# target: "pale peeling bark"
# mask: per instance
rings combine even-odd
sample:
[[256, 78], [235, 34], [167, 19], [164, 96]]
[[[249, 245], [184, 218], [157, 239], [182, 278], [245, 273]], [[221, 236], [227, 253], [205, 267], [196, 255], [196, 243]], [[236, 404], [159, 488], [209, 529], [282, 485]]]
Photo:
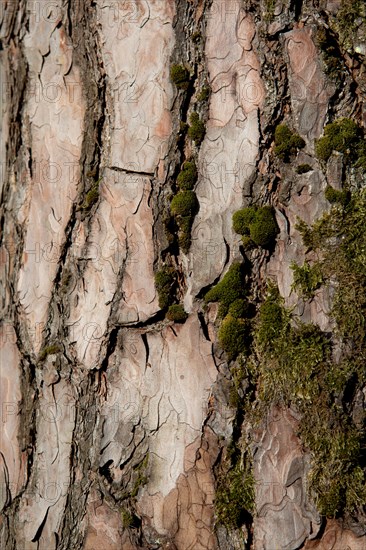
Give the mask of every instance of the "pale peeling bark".
[[[1, 228], [0, 271], [1, 286], [0, 369], [2, 411], [0, 450], [1, 545], [4, 550], [104, 550], [161, 548], [183, 550], [245, 549], [272, 550], [365, 548], [366, 540], [362, 531], [346, 529], [336, 520], [324, 524], [305, 490], [309, 461], [296, 434], [299, 420], [293, 411], [272, 409], [253, 439], [257, 516], [240, 530], [231, 531], [215, 524], [216, 469], [235, 430], [235, 410], [227, 403], [231, 377], [226, 358], [217, 347], [217, 307], [202, 310], [202, 295], [240, 255], [240, 238], [232, 231], [232, 214], [252, 199], [267, 202], [274, 193], [277, 201], [276, 216], [281, 232], [273, 254], [253, 254], [253, 268], [259, 289], [267, 275], [275, 279], [288, 306], [296, 306], [301, 317], [331, 331], [328, 293], [320, 291], [310, 306], [300, 303], [291, 290], [291, 261], [303, 261], [305, 249], [295, 227], [297, 215], [310, 224], [328, 208], [323, 194], [327, 181], [313, 155], [314, 138], [320, 137], [329, 109], [334, 109], [337, 86], [324, 75], [314, 37], [313, 2], [304, 3], [310, 14], [305, 24], [298, 24], [292, 10], [278, 8], [272, 24], [261, 21], [261, 3], [213, 0], [74, 0], [4, 0], [1, 12], [0, 74], [2, 85], [2, 117], [0, 142]], [[164, 214], [171, 199], [172, 183], [183, 160], [197, 153], [199, 174], [196, 191], [200, 207], [192, 228], [192, 246], [187, 254], [171, 251], [164, 229]], [[277, 193], [278, 175], [271, 170], [270, 150], [274, 126], [290, 108], [299, 132], [309, 147], [299, 160], [314, 167], [300, 182], [283, 183]], [[166, 320], [160, 309], [153, 276], [159, 266], [167, 258], [179, 274], [179, 296], [189, 316], [183, 325]], [[200, 148], [180, 136], [180, 120], [188, 120], [198, 93], [207, 81], [211, 90], [209, 101], [199, 112], [207, 119], [205, 138]], [[362, 80], [356, 70], [348, 78], [342, 108], [358, 101], [358, 112], [364, 113]], [[193, 76], [185, 96], [170, 81], [170, 63], [185, 63]], [[335, 165], [328, 179], [340, 188], [341, 169]], [[125, 520], [130, 510], [137, 516], [137, 525]], [[360, 83], [355, 96], [353, 82]]]

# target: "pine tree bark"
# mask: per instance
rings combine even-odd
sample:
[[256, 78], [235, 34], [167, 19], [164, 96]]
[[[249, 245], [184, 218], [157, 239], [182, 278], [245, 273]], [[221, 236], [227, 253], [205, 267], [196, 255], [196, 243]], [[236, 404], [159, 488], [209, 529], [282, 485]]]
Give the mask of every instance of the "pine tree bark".
[[[1, 547], [5, 550], [105, 550], [155, 548], [196, 550], [250, 548], [272, 550], [271, 539], [285, 548], [324, 548], [322, 540], [332, 532], [342, 547], [365, 548], [365, 534], [341, 528], [335, 520], [324, 524], [310, 499], [304, 496], [309, 456], [301, 450], [297, 436], [298, 420], [292, 410], [272, 409], [255, 444], [262, 461], [254, 463], [254, 473], [261, 486], [261, 463], [268, 476], [256, 494], [258, 517], [247, 516], [240, 530], [215, 525], [215, 497], [217, 470], [227, 455], [228, 442], [243, 429], [229, 398], [233, 384], [227, 358], [217, 343], [217, 306], [201, 307], [204, 294], [241, 255], [240, 240], [232, 231], [232, 214], [249, 200], [271, 202], [279, 179], [271, 170], [269, 154], [274, 126], [292, 108], [302, 136], [309, 144], [319, 137], [336, 91], [322, 72], [310, 27], [299, 26], [297, 8], [284, 7], [269, 35], [263, 34], [262, 4], [252, 2], [208, 0], [5, 0], [1, 12], [0, 74], [2, 83], [1, 170], [1, 314], [0, 341], [1, 413], [0, 470]], [[259, 292], [267, 275], [276, 278], [281, 292], [291, 306], [289, 266], [294, 257], [287, 227], [294, 227], [298, 214], [310, 223], [328, 207], [321, 195], [324, 179], [318, 166], [308, 203], [291, 208], [283, 185], [279, 199], [284, 205], [276, 214], [284, 236], [271, 259], [267, 253], [253, 254], [253, 266]], [[170, 214], [170, 204], [184, 160], [197, 159], [199, 211], [194, 219], [187, 253], [182, 251], [182, 236]], [[168, 319], [160, 307], [155, 277], [167, 265], [175, 272], [174, 299], [183, 305], [189, 317], [183, 324]], [[206, 122], [205, 137], [201, 144], [186, 136], [193, 110]], [[296, 492], [275, 496], [276, 487], [285, 487], [283, 470], [297, 463]], [[170, 65], [184, 65], [190, 80], [179, 88], [171, 80]], [[330, 319], [315, 310], [303, 314], [327, 328]], [[361, 83], [356, 97], [349, 92], [348, 98], [358, 102], [358, 118], [363, 119], [363, 99]], [[300, 238], [292, 235], [298, 257], [304, 252]], [[318, 535], [319, 547], [308, 541]], [[314, 9], [314, 2], [305, 3], [308, 10]], [[309, 71], [303, 67], [299, 47]], [[298, 197], [294, 187], [287, 194]]]

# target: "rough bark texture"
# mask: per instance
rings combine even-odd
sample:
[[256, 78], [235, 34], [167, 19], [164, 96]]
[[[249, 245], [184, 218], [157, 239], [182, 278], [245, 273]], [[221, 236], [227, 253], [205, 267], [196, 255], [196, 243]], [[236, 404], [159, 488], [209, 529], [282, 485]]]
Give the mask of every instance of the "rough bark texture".
[[[215, 496], [217, 471], [238, 425], [237, 411], [230, 403], [231, 372], [226, 357], [217, 344], [217, 307], [202, 308], [202, 296], [242, 253], [240, 237], [232, 231], [232, 213], [252, 202], [274, 205], [280, 231], [273, 252], [254, 251], [251, 257], [253, 278], [258, 294], [267, 278], [275, 280], [287, 304], [304, 320], [331, 332], [330, 293], [321, 289], [311, 302], [303, 302], [292, 290], [291, 262], [303, 262], [305, 249], [296, 226], [297, 216], [310, 224], [330, 207], [323, 193], [328, 183], [341, 189], [342, 169], [334, 158], [325, 172], [314, 155], [314, 139], [319, 138], [330, 116], [351, 116], [362, 125], [366, 122], [364, 36], [356, 37], [353, 50], [340, 48], [341, 78], [332, 80], [324, 70], [324, 59], [315, 39], [318, 28], [327, 27], [340, 1], [271, 2], [243, 0], [52, 0], [4, 0], [1, 15], [0, 75], [2, 84], [1, 169], [1, 332], [0, 339], [2, 416], [0, 450], [1, 547], [5, 550], [229, 549], [284, 550], [306, 549], [359, 550], [366, 548], [365, 524], [323, 519], [306, 491], [310, 458], [297, 435], [299, 419], [294, 410], [272, 407], [252, 438], [256, 512], [241, 528], [231, 530], [216, 523]], [[192, 244], [186, 254], [168, 239], [165, 217], [182, 161], [196, 156], [199, 177], [195, 189], [200, 206], [192, 228]], [[311, 165], [312, 170], [299, 176], [292, 165], [273, 162], [273, 131], [285, 116], [307, 144], [295, 161]], [[167, 320], [160, 308], [153, 275], [165, 262], [178, 272], [177, 295], [189, 316], [183, 325]], [[187, 123], [195, 107], [206, 124], [206, 134], [200, 147], [186, 137], [180, 121]], [[191, 73], [187, 90], [178, 90], [169, 77], [171, 63], [184, 64]], [[197, 98], [204, 85], [210, 87], [210, 98]]]

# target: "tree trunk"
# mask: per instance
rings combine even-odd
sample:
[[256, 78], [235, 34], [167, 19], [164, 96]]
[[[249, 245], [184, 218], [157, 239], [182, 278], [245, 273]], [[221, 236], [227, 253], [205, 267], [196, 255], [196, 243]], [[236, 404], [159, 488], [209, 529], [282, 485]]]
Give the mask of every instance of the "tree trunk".
[[[268, 278], [276, 282], [287, 307], [297, 306], [298, 316], [329, 333], [334, 329], [329, 315], [330, 293], [322, 288], [313, 301], [302, 302], [292, 288], [291, 262], [302, 262], [306, 249], [296, 228], [297, 215], [310, 225], [330, 207], [324, 195], [327, 182], [341, 188], [343, 164], [334, 154], [326, 170], [314, 154], [314, 140], [322, 136], [324, 124], [337, 114], [364, 123], [364, 53], [357, 40], [347, 49], [336, 34], [344, 79], [338, 82], [326, 74], [316, 32], [334, 16], [338, 2], [325, 2], [321, 12], [315, 0], [288, 4], [234, 0], [93, 0], [4, 0], [2, 11], [1, 80], [2, 84], [1, 169], [1, 381], [2, 415], [0, 451], [2, 549], [7, 550], [228, 549], [253, 548], [260, 550], [307, 548], [341, 548], [364, 549], [366, 542], [362, 512], [342, 522], [321, 516], [306, 482], [312, 456], [297, 437], [301, 417], [295, 408], [273, 401], [256, 426], [244, 411], [245, 396], [250, 394], [248, 377], [235, 378], [238, 366], [217, 337], [221, 321], [215, 303], [204, 304], [204, 296], [238, 260], [250, 266], [251, 305], [258, 310]], [[232, 231], [232, 214], [251, 203], [274, 205], [279, 232], [274, 248], [244, 251], [239, 235]], [[241, 450], [241, 485], [255, 476], [255, 512], [243, 501], [244, 514], [236, 524], [223, 522], [218, 509], [218, 488], [224, 476], [230, 484], [230, 444]], [[290, 164], [273, 159], [273, 129], [286, 118], [306, 142], [306, 149], [297, 152], [297, 164], [311, 164], [312, 172], [299, 176]], [[194, 159], [198, 173], [193, 182], [197, 205], [172, 206], [174, 194], [188, 201], [190, 188], [183, 190], [184, 162]], [[358, 409], [364, 407], [365, 392], [359, 391]], [[252, 457], [248, 467], [243, 463], [250, 450]]]

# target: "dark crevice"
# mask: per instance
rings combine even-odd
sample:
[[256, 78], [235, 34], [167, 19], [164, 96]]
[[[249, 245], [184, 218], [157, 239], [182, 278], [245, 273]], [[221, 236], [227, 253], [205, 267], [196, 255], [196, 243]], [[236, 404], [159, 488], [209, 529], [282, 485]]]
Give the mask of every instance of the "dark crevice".
[[149, 347], [146, 333], [142, 333], [141, 336], [145, 349], [146, 353], [145, 362], [147, 365], [149, 362]]
[[49, 508], [48, 508], [45, 514], [44, 518], [41, 523], [33, 539], [32, 538], [32, 542], [36, 542], [39, 541], [40, 538], [48, 516]]
[[202, 331], [204, 336], [207, 341], [211, 341], [209, 336], [208, 327], [205, 321], [204, 315], [202, 312], [198, 312], [198, 317], [201, 327]]
[[112, 484], [113, 483], [113, 479], [110, 470], [111, 465], [112, 467], [113, 461], [114, 460], [108, 460], [104, 465], [99, 468], [99, 474], [104, 477], [108, 482], [108, 483]]
[[154, 173], [152, 172], [147, 172], [135, 170], [128, 169], [115, 166], [109, 166], [108, 168], [113, 171], [115, 171], [123, 173], [127, 175], [145, 176], [146, 177], [150, 178], [154, 177]]
[[290, 5], [290, 12], [291, 10], [294, 14], [294, 17], [295, 21], [298, 21], [300, 17], [302, 12], [303, 0], [291, 0]]
[[98, 368], [93, 370], [94, 373], [101, 372], [106, 372], [110, 358], [116, 350], [118, 342], [119, 327], [115, 327], [109, 332], [105, 355]]

